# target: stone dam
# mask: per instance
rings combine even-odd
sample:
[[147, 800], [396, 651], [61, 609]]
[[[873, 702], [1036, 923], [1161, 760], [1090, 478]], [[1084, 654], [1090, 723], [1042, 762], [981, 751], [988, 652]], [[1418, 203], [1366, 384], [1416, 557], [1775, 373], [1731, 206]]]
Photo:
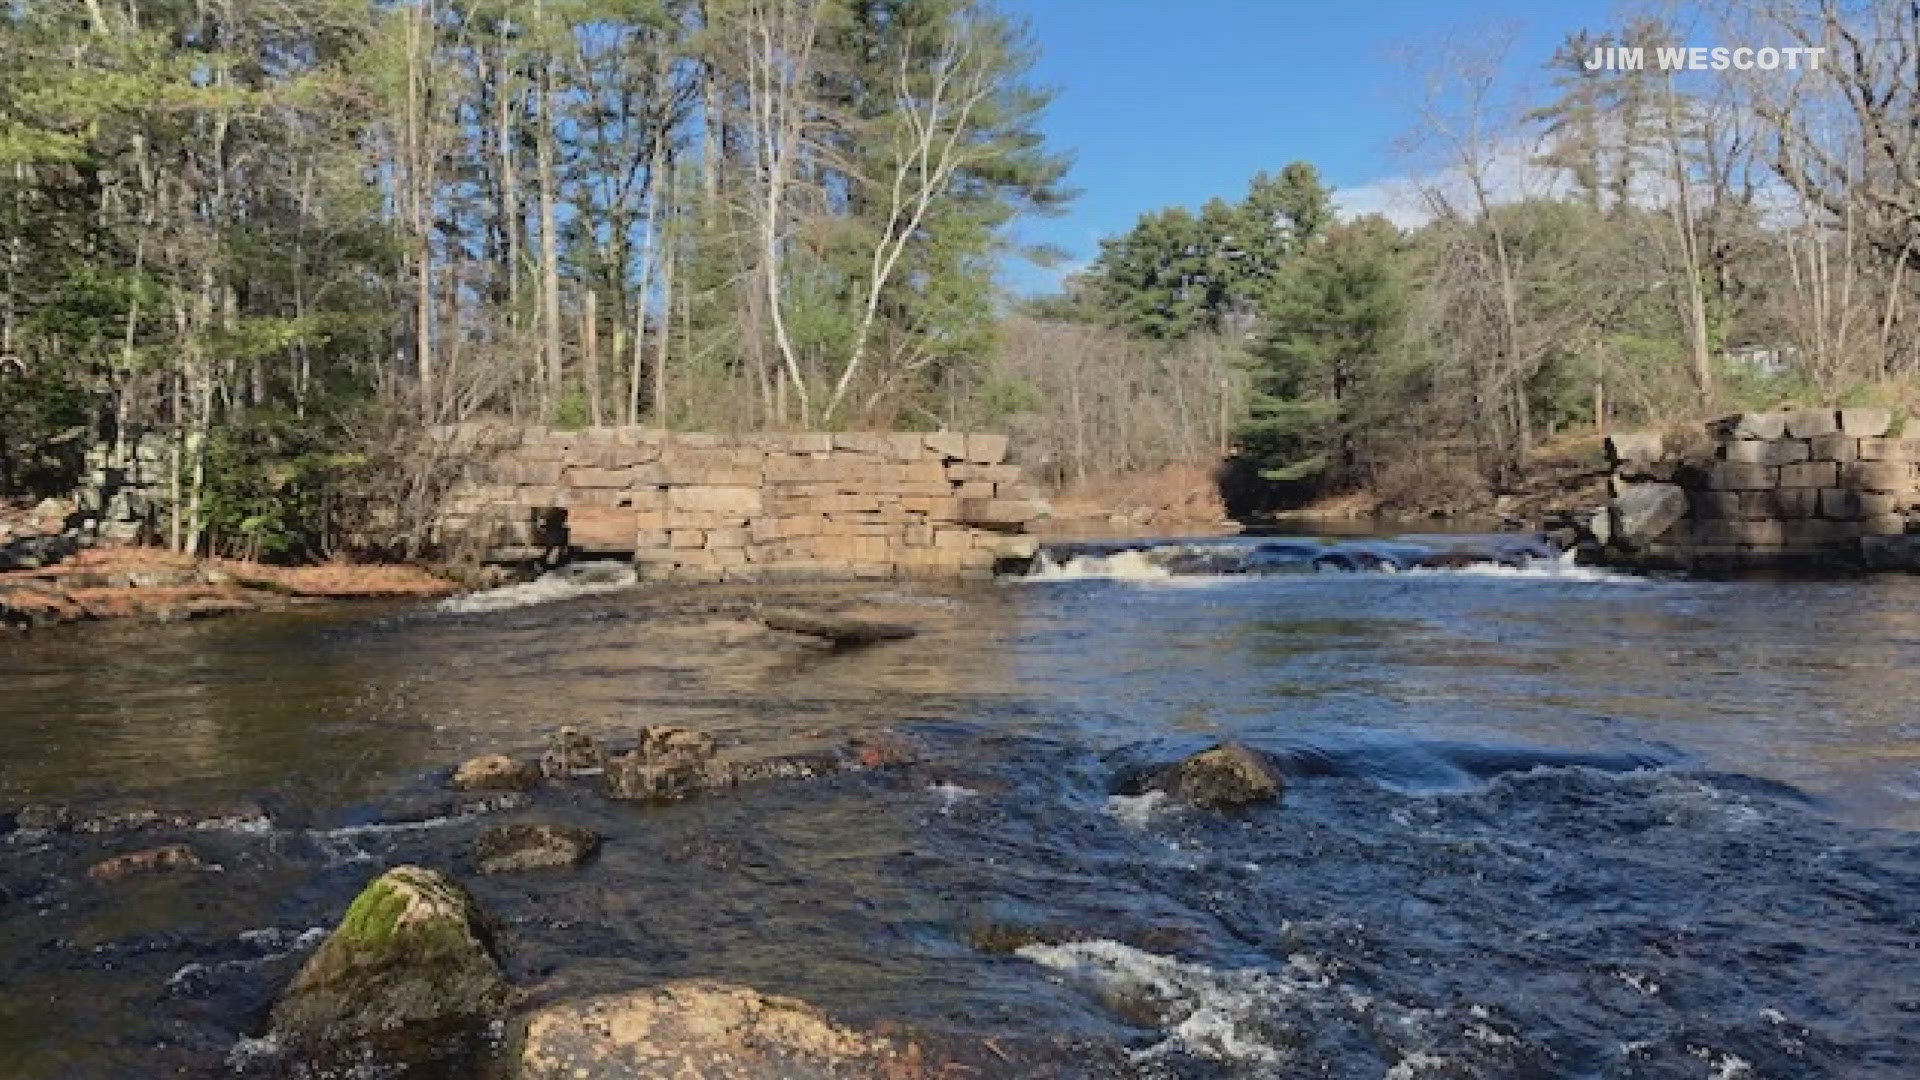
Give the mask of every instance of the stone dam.
[[604, 427], [570, 430], [471, 424], [440, 427], [431, 434], [439, 451], [463, 463], [463, 477], [448, 494], [436, 524], [441, 547], [496, 563], [565, 554], [631, 558], [643, 578], [688, 581], [761, 581], [985, 577], [1006, 561], [1023, 562], [1035, 551], [1029, 527], [1049, 509], [1007, 456], [1007, 438], [1000, 434], [949, 432], [764, 432], [727, 435], [636, 427]]

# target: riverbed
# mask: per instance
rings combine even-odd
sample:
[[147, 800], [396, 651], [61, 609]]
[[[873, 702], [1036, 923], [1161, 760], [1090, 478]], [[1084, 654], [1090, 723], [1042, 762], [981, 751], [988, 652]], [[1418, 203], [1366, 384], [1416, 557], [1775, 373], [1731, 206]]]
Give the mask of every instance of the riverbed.
[[[701, 974], [807, 999], [854, 1025], [893, 1024], [941, 1043], [992, 1044], [1010, 1076], [1641, 1077], [1914, 1077], [1920, 1060], [1920, 582], [1910, 579], [1695, 581], [1624, 576], [1542, 560], [1429, 568], [1306, 565], [1302, 572], [1174, 574], [1125, 553], [1066, 560], [1033, 577], [955, 589], [852, 585], [813, 596], [913, 612], [919, 637], [833, 652], [759, 626], [750, 592], [620, 589], [511, 606], [412, 602], [244, 615], [218, 622], [60, 630], [0, 641], [0, 808], [31, 808], [1, 823], [0, 862], [0, 1076], [216, 1076], [272, 1070], [272, 1047], [257, 1042], [265, 1007], [359, 887], [386, 865], [416, 861], [452, 871], [502, 923], [509, 973], [535, 1002]], [[912, 740], [916, 765], [750, 788], [661, 808], [609, 802], [582, 788], [543, 788], [524, 805], [451, 801], [440, 782], [450, 764], [487, 750], [534, 755], [562, 723], [619, 743], [645, 723], [701, 728], [730, 745], [778, 748], [889, 731]], [[1118, 772], [1231, 739], [1268, 751], [1289, 774], [1283, 802], [1224, 819], [1109, 790]], [[578, 822], [606, 835], [601, 857], [577, 872], [487, 878], [472, 874], [465, 847], [486, 823], [534, 818]], [[106, 855], [180, 840], [216, 869], [115, 882], [86, 881], [85, 868]]]

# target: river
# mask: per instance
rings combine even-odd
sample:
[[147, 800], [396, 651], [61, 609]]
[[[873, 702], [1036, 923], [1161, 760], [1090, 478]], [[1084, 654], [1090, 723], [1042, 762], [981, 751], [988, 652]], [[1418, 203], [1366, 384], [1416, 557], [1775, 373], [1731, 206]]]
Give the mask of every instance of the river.
[[[0, 818], [0, 1077], [218, 1076], [271, 1070], [259, 1031], [265, 1007], [358, 888], [383, 867], [407, 860], [452, 870], [503, 924], [509, 974], [538, 1001], [702, 974], [808, 999], [840, 1017], [1005, 1049], [1008, 1076], [1908, 1078], [1920, 1073], [1920, 584], [1913, 578], [1706, 581], [1628, 577], [1540, 559], [1390, 573], [1374, 558], [1279, 573], [1217, 573], [1165, 550], [1064, 554], [1035, 576], [952, 590], [869, 584], [802, 595], [870, 600], [913, 615], [918, 638], [829, 653], [757, 625], [748, 593], [635, 588], [528, 603], [325, 607], [170, 626], [102, 625], [0, 640], [0, 808], [68, 807], [68, 826], [48, 830], [43, 809]], [[648, 808], [550, 787], [521, 807], [458, 805], [439, 786], [446, 766], [480, 751], [534, 754], [565, 723], [617, 742], [659, 722], [701, 728], [729, 743], [776, 748], [892, 729], [919, 747], [919, 763]], [[1290, 778], [1282, 803], [1225, 819], [1108, 791], [1129, 764], [1172, 759], [1230, 737], [1275, 754]], [[576, 873], [474, 876], [464, 850], [485, 823], [534, 817], [579, 822], [607, 836], [601, 857]], [[105, 855], [180, 839], [218, 870], [93, 883], [84, 870]]]

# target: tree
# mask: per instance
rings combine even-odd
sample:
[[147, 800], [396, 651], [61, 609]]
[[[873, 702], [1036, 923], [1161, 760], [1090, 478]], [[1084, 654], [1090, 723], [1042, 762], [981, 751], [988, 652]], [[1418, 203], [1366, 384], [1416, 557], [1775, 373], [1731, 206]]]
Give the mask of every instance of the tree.
[[1403, 241], [1398, 229], [1381, 217], [1370, 216], [1329, 227], [1274, 276], [1262, 306], [1262, 337], [1253, 351], [1250, 415], [1237, 435], [1241, 454], [1259, 464], [1266, 478], [1285, 481], [1312, 479], [1335, 485], [1358, 479], [1357, 427], [1369, 378], [1391, 360], [1404, 308]]

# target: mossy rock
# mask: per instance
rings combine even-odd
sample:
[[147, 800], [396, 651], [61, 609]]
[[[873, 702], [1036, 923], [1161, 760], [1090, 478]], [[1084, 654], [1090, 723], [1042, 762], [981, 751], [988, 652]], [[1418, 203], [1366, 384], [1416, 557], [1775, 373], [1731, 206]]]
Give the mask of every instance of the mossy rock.
[[1198, 807], [1218, 812], [1236, 811], [1255, 804], [1280, 799], [1284, 786], [1282, 777], [1264, 755], [1239, 743], [1224, 743], [1192, 756], [1165, 769], [1150, 786]]
[[443, 1044], [484, 1023], [507, 1003], [510, 993], [499, 966], [492, 937], [477, 906], [458, 884], [437, 871], [409, 865], [392, 868], [371, 882], [352, 902], [340, 924], [303, 966], [272, 1010], [271, 1028], [286, 1046], [306, 1050], [374, 1042], [384, 1060], [438, 1055]]

